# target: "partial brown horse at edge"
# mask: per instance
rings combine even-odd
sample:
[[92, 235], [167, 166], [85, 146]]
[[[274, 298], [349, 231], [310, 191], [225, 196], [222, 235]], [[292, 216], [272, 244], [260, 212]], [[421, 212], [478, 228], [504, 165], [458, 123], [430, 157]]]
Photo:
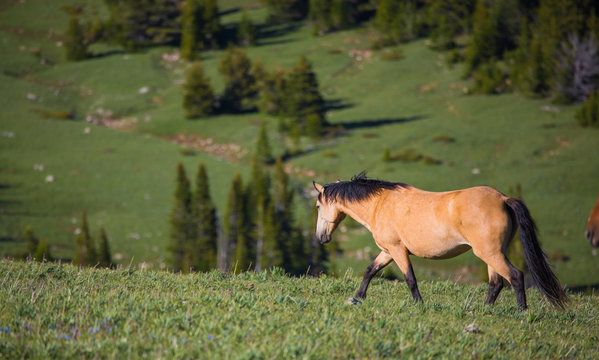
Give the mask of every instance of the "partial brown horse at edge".
[[593, 247], [599, 247], [599, 197], [594, 206], [588, 219], [585, 231], [585, 236]]
[[475, 255], [488, 265], [489, 286], [486, 304], [493, 304], [503, 287], [503, 279], [507, 280], [515, 290], [518, 304], [524, 311], [527, 307], [523, 273], [511, 264], [505, 255], [506, 248], [514, 237], [518, 227], [527, 265], [538, 288], [556, 308], [564, 308], [568, 298], [548, 264], [545, 255], [538, 242], [536, 226], [525, 204], [520, 200], [508, 197], [489, 187], [478, 187], [446, 192], [427, 192], [405, 184], [365, 178], [366, 174], [362, 173], [349, 180], [323, 185], [312, 183], [319, 194], [317, 202], [318, 214], [316, 236], [321, 243], [327, 243], [339, 223], [348, 215], [366, 227], [372, 233], [375, 243], [382, 250], [365, 271], [361, 285], [355, 297], [364, 299], [370, 281], [379, 270], [394, 261], [402, 272], [415, 301], [422, 301], [410, 260], [410, 255], [432, 259], [444, 259], [454, 257], [472, 248]]

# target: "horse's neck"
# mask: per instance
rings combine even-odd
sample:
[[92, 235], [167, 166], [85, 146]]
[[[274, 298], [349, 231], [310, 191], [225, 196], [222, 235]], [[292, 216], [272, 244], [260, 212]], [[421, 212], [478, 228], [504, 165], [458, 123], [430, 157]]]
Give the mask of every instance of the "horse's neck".
[[345, 214], [349, 216], [364, 226], [371, 232], [371, 225], [374, 219], [374, 214], [379, 196], [376, 196], [359, 202], [351, 202], [347, 203], [342, 206], [342, 210]]

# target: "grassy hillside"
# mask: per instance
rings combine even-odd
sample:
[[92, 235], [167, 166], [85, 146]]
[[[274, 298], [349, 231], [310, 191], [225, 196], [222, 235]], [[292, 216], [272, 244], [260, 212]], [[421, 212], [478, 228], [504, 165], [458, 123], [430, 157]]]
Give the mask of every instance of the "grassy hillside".
[[[494, 307], [482, 305], [487, 292], [485, 286], [460, 285], [450, 281], [420, 282], [425, 304], [414, 305], [405, 282], [378, 280], [372, 282], [368, 298], [360, 305], [345, 305], [344, 300], [353, 294], [360, 283], [354, 277], [289, 278], [276, 271], [267, 273], [234, 275], [217, 272], [187, 275], [122, 268], [118, 270], [82, 269], [67, 265], [13, 262], [1, 260], [0, 277], [3, 281], [0, 296], [0, 356], [7, 358], [202, 358], [211, 359], [228, 358], [243, 359], [320, 358], [337, 359], [360, 358], [498, 358], [520, 359], [541, 358], [564, 358], [591, 359], [597, 355], [599, 341], [599, 297], [572, 295], [572, 302], [564, 312], [555, 311], [535, 290], [528, 290], [530, 308], [526, 313], [518, 311], [513, 291], [505, 289]], [[468, 327], [481, 332], [463, 331]]]
[[[129, 55], [116, 46], [102, 43], [92, 46], [93, 58], [77, 63], [65, 63], [60, 40], [68, 19], [60, 7], [82, 2], [73, 0], [5, 2], [0, 6], [0, 133], [0, 253], [7, 256], [22, 247], [19, 239], [26, 225], [32, 225], [37, 235], [51, 243], [53, 254], [68, 259], [74, 251], [73, 236], [82, 210], [86, 208], [91, 228], [96, 235], [101, 225], [106, 228], [119, 263], [144, 263], [156, 269], [164, 264], [176, 163], [182, 161], [192, 177], [201, 161], [206, 163], [216, 204], [222, 214], [233, 173], [248, 173], [248, 160], [261, 119], [267, 121], [275, 153], [282, 153], [285, 141], [276, 132], [276, 119], [257, 113], [220, 115], [204, 120], [184, 120], [180, 87], [187, 64], [171, 57], [178, 49], [160, 46]], [[263, 23], [267, 11], [258, 5], [248, 12], [263, 30], [257, 46], [247, 49], [252, 60], [261, 59], [267, 67], [292, 67], [303, 53], [312, 62], [329, 107], [328, 120], [338, 129], [317, 144], [303, 139], [304, 153], [286, 162], [294, 175], [300, 217], [308, 213], [313, 200], [303, 195], [313, 179], [325, 183], [348, 178], [365, 169], [371, 177], [405, 182], [426, 190], [441, 191], [486, 184], [505, 192], [521, 183], [523, 196], [539, 225], [542, 241], [561, 280], [571, 286], [599, 284], [599, 264], [582, 235], [586, 218], [599, 192], [599, 164], [596, 160], [599, 138], [596, 130], [578, 128], [572, 116], [577, 107], [557, 106], [548, 100], [527, 99], [520, 94], [489, 96], [464, 94], [470, 85], [462, 77], [463, 67], [446, 65], [444, 54], [429, 49], [424, 40], [381, 51], [371, 51], [367, 27], [313, 38], [310, 26], [271, 29]], [[334, 264], [341, 275], [350, 267], [361, 273], [376, 249], [366, 230], [351, 227], [335, 235], [346, 254]], [[436, 262], [416, 261], [415, 269], [417, 278], [472, 279], [479, 261], [470, 254], [455, 260]], [[394, 155], [410, 149], [438, 160], [440, 165], [382, 161], [387, 147]], [[208, 140], [223, 146], [198, 151], [187, 157], [172, 140], [181, 137]], [[221, 51], [205, 52], [202, 61], [215, 89], [223, 89], [217, 66]], [[239, 20], [238, 7], [255, 1], [221, 1], [221, 9], [229, 10], [221, 22], [226, 25]], [[88, 12], [106, 15], [102, 0], [86, 1]], [[111, 127], [99, 126], [84, 121], [90, 117], [109, 120]], [[385, 61], [383, 55], [391, 50], [404, 56], [401, 60]], [[59, 113], [73, 114], [74, 120], [55, 119]], [[439, 136], [455, 140], [451, 142], [433, 141]], [[45, 181], [52, 174], [54, 182]]]

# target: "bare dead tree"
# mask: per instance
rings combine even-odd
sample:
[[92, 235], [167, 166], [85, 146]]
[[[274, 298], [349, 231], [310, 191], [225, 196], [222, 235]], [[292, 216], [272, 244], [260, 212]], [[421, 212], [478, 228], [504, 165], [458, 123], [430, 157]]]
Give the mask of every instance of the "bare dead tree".
[[592, 34], [581, 40], [577, 34], [570, 34], [561, 44], [561, 48], [558, 55], [557, 64], [556, 90], [565, 100], [577, 102], [586, 100], [591, 93], [597, 88], [597, 82], [599, 78], [599, 54], [597, 42]]

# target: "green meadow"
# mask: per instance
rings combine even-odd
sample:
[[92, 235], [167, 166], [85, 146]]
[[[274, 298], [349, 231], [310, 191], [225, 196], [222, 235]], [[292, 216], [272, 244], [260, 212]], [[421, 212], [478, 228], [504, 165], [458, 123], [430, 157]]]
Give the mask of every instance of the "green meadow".
[[[285, 141], [277, 132], [277, 119], [259, 113], [221, 114], [202, 120], [188, 120], [183, 117], [181, 86], [187, 64], [177, 58], [178, 49], [166, 46], [149, 48], [137, 53], [125, 53], [117, 46], [99, 43], [91, 47], [93, 58], [75, 63], [65, 62], [61, 37], [69, 18], [60, 8], [84, 2], [87, 13], [106, 16], [103, 0], [22, 1], [0, 1], [0, 254], [9, 257], [24, 246], [20, 240], [25, 227], [30, 224], [38, 237], [50, 242], [53, 256], [69, 260], [74, 253], [74, 232], [79, 223], [82, 210], [86, 209], [92, 233], [96, 238], [101, 225], [107, 230], [114, 259], [121, 264], [132, 264], [157, 270], [166, 267], [169, 226], [168, 217], [173, 201], [176, 163], [182, 162], [192, 178], [201, 162], [207, 165], [213, 199], [222, 215], [231, 179], [236, 172], [249, 175], [249, 162], [261, 121], [266, 121], [275, 155], [284, 153]], [[328, 107], [327, 119], [335, 129], [319, 142], [302, 139], [302, 152], [286, 161], [296, 189], [297, 215], [305, 225], [309, 224], [312, 179], [325, 184], [367, 170], [370, 177], [404, 182], [423, 189], [442, 191], [487, 184], [507, 193], [518, 186], [540, 229], [541, 241], [560, 280], [571, 288], [585, 288], [599, 285], [599, 262], [582, 235], [588, 214], [599, 193], [598, 132], [577, 126], [573, 116], [578, 106], [559, 106], [546, 99], [529, 99], [518, 93], [495, 96], [469, 94], [470, 83], [462, 78], [463, 66], [447, 64], [446, 53], [431, 50], [424, 39], [379, 51], [370, 50], [370, 31], [366, 27], [314, 37], [310, 25], [273, 28], [265, 26], [266, 9], [254, 5], [248, 12], [263, 30], [256, 46], [246, 49], [252, 61], [261, 60], [270, 70], [276, 66], [291, 68], [303, 54], [312, 62]], [[361, 273], [377, 249], [366, 230], [347, 224], [333, 236], [345, 252], [331, 264], [338, 276]], [[470, 254], [446, 261], [414, 261], [418, 279], [478, 282], [480, 261]], [[222, 51], [203, 52], [203, 64], [215, 90], [224, 88], [216, 68]], [[252, 1], [221, 1], [221, 10], [228, 10], [220, 21], [226, 26], [239, 20], [239, 6], [256, 4]], [[433, 162], [382, 161], [386, 148], [393, 155], [410, 153], [428, 157]], [[396, 60], [385, 60], [388, 52], [399, 54]], [[522, 320], [510, 314], [515, 327]], [[96, 125], [87, 120], [101, 120], [105, 125]], [[302, 287], [300, 280], [286, 280]]]
[[353, 276], [292, 278], [277, 270], [258, 273], [227, 274], [216, 271], [186, 275], [173, 274], [165, 271], [137, 270], [133, 267], [113, 270], [74, 267], [70, 265], [47, 264], [1, 260], [0, 265], [2, 288], [0, 295], [0, 354], [5, 358], [52, 358], [259, 359], [442, 358], [446, 359], [483, 358], [527, 359], [547, 358], [594, 359], [599, 349], [599, 304], [597, 296], [572, 295], [570, 304], [565, 311], [556, 311], [534, 288], [528, 291], [529, 309], [526, 313], [518, 310], [513, 290], [504, 290], [494, 307], [483, 305], [487, 286], [460, 284], [448, 280], [423, 281], [419, 284], [425, 303], [414, 304], [405, 282], [376, 279], [371, 285], [369, 297], [358, 305], [347, 305], [343, 302], [359, 286], [359, 280]]

